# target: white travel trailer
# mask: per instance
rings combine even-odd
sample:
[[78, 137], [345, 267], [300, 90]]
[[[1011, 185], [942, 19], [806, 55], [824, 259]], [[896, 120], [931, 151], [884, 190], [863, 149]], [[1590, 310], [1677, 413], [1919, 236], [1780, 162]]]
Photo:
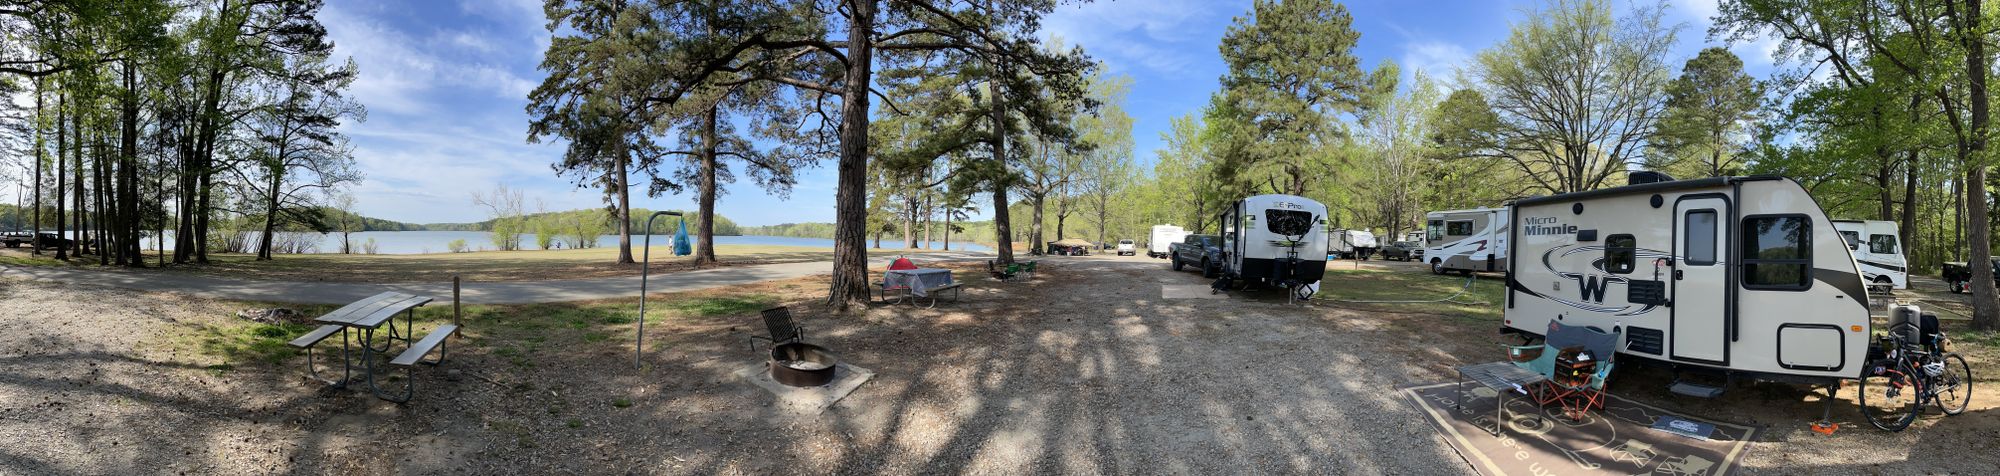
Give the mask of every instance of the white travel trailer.
[[1379, 243], [1375, 235], [1371, 232], [1366, 230], [1346, 229], [1336, 229], [1329, 232], [1329, 257], [1336, 257], [1342, 259], [1357, 259], [1366, 260], [1380, 249]]
[[1400, 241], [1411, 242], [1422, 246], [1427, 243], [1426, 232], [1421, 230], [1414, 230], [1405, 233]]
[[[1540, 336], [1554, 319], [1566, 325], [1593, 326], [1622, 336], [1618, 352], [1639, 360], [1664, 363], [1679, 370], [1701, 370], [1754, 379], [1826, 384], [1862, 376], [1870, 343], [1871, 325], [1866, 289], [1844, 242], [1815, 200], [1797, 182], [1781, 177], [1721, 177], [1674, 181], [1652, 172], [1633, 173], [1632, 185], [1519, 200], [1508, 205], [1517, 222], [1509, 253], [1525, 261], [1509, 271], [1502, 331]], [[1719, 387], [1677, 381], [1674, 392], [1707, 397], [1721, 392]]]
[[1296, 297], [1310, 296], [1309, 288], [1324, 276], [1327, 238], [1325, 225], [1326, 207], [1311, 199], [1288, 195], [1259, 195], [1246, 198], [1230, 205], [1221, 215], [1223, 264], [1222, 275], [1225, 280], [1247, 284], [1262, 284], [1291, 289]]
[[1156, 225], [1152, 227], [1148, 245], [1147, 257], [1156, 258], [1164, 258], [1170, 255], [1172, 244], [1182, 242], [1187, 233], [1182, 227], [1171, 225]]
[[1508, 253], [1509, 208], [1477, 208], [1471, 209], [1430, 212], [1426, 217], [1425, 249], [1423, 255], [1434, 273], [1488, 271], [1500, 272], [1508, 269]]
[[1888, 286], [1894, 289], [1908, 289], [1907, 262], [1901, 250], [1898, 223], [1890, 221], [1835, 220], [1832, 225], [1841, 235], [1854, 258], [1865, 281], [1873, 285]]

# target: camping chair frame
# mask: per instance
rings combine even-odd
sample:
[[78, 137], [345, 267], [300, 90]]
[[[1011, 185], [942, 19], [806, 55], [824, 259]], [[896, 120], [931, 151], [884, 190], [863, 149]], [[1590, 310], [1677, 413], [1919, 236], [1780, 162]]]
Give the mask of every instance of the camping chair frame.
[[761, 340], [770, 342], [773, 347], [782, 344], [794, 342], [803, 342], [806, 336], [804, 327], [796, 325], [793, 321], [788, 307], [778, 307], [760, 311], [770, 336], [761, 336], [753, 335], [749, 336], [750, 349], [754, 352], [756, 341]]
[[[1616, 326], [1608, 333], [1592, 327], [1578, 326], [1566, 326], [1552, 320], [1542, 344], [1525, 346], [1506, 346], [1512, 355], [1539, 349], [1542, 354], [1531, 361], [1514, 364], [1540, 373], [1549, 379], [1529, 390], [1539, 405], [1559, 404], [1571, 421], [1580, 420], [1582, 413], [1602, 408], [1607, 399], [1603, 390], [1614, 367], [1617, 343], [1622, 341], [1622, 326]], [[1583, 382], [1576, 384], [1558, 383], [1555, 374], [1555, 361], [1562, 348], [1585, 345], [1598, 361], [1596, 368]], [[1588, 345], [1595, 341], [1599, 345]]]

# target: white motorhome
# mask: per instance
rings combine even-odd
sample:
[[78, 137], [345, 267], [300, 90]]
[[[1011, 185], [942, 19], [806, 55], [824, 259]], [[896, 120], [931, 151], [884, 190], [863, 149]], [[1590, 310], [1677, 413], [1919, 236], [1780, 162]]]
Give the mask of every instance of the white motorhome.
[[1220, 216], [1222, 226], [1223, 278], [1229, 281], [1261, 284], [1292, 289], [1296, 296], [1310, 285], [1317, 283], [1324, 276], [1327, 239], [1325, 221], [1328, 212], [1325, 206], [1311, 199], [1288, 195], [1259, 195], [1246, 198], [1230, 205]]
[[1375, 235], [1371, 232], [1366, 230], [1346, 229], [1336, 229], [1329, 232], [1329, 246], [1328, 250], [1330, 258], [1366, 260], [1380, 249], [1379, 243]]
[[[1509, 270], [1502, 331], [1540, 336], [1554, 319], [1566, 325], [1592, 326], [1621, 335], [1619, 353], [1688, 370], [1706, 370], [1755, 379], [1824, 384], [1861, 377], [1872, 334], [1868, 300], [1861, 277], [1833, 223], [1799, 183], [1780, 177], [1722, 177], [1673, 181], [1659, 174], [1634, 173], [1632, 185], [1519, 200], [1508, 205], [1515, 222], [1510, 254], [1524, 261]], [[1674, 392], [1712, 397], [1720, 388], [1677, 381]]]
[[1414, 230], [1405, 233], [1400, 241], [1415, 243], [1421, 246], [1425, 245], [1427, 242], [1426, 232], [1421, 230]]
[[1908, 289], [1907, 262], [1902, 252], [1898, 223], [1892, 221], [1856, 220], [1834, 220], [1833, 227], [1839, 232], [1857, 263], [1864, 280], [1871, 284], [1888, 286], [1894, 289]]
[[1170, 255], [1172, 245], [1183, 241], [1187, 233], [1182, 227], [1171, 225], [1156, 225], [1152, 227], [1148, 245], [1147, 255], [1152, 258], [1164, 258]]
[[1508, 269], [1509, 208], [1477, 208], [1471, 209], [1429, 212], [1426, 217], [1425, 249], [1423, 255], [1434, 273], [1488, 271], [1500, 272]]

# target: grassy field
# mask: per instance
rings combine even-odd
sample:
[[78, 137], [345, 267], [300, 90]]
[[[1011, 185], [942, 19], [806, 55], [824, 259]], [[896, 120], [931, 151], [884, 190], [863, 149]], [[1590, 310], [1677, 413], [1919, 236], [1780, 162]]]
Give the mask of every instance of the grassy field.
[[[380, 283], [445, 281], [456, 275], [468, 280], [491, 282], [594, 278], [638, 275], [640, 265], [616, 265], [617, 248], [607, 248], [396, 255], [349, 255], [333, 254], [275, 255], [273, 260], [259, 261], [249, 254], [211, 254], [211, 264], [195, 266], [172, 266], [133, 271], [183, 273], [220, 277], [309, 282], [359, 282]], [[722, 245], [715, 246], [719, 260], [726, 266], [829, 260], [832, 254], [829, 248], [768, 245]], [[64, 266], [95, 267], [96, 257], [65, 262], [52, 259], [52, 255], [32, 256], [24, 249], [0, 249], [0, 265], [60, 267]], [[693, 269], [690, 258], [673, 256], [671, 246], [655, 246], [652, 250], [652, 273], [668, 273]], [[875, 249], [870, 255], [914, 254], [926, 251]], [[634, 259], [640, 259], [643, 249], [634, 249]], [[158, 262], [154, 255], [149, 255], [148, 263]]]
[[[1388, 312], [1435, 314], [1498, 322], [1501, 318], [1501, 305], [1505, 292], [1504, 279], [1496, 275], [1479, 275], [1467, 291], [1467, 278], [1455, 275], [1435, 275], [1424, 272], [1364, 267], [1360, 269], [1329, 269], [1323, 279], [1319, 294], [1314, 297], [1336, 307]], [[1454, 295], [1449, 301], [1438, 301]]]

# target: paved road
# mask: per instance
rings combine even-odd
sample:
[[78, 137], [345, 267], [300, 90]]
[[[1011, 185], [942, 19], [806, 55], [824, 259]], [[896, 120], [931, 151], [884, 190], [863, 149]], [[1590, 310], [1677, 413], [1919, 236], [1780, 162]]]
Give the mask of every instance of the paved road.
[[[448, 299], [451, 292], [449, 283], [407, 283], [385, 284], [347, 283], [310, 283], [230, 279], [166, 273], [130, 273], [61, 268], [0, 266], [0, 276], [19, 277], [61, 282], [87, 283], [136, 290], [177, 293], [209, 298], [265, 302], [343, 304], [385, 291], [394, 291]], [[466, 283], [462, 286], [462, 300], [470, 304], [519, 304], [594, 300], [636, 296], [640, 282], [639, 277], [516, 282]], [[816, 261], [731, 267], [650, 276], [647, 289], [652, 293], [681, 292], [830, 273], [832, 261]], [[967, 252], [924, 253], [917, 261], [971, 261], [992, 258], [991, 254]], [[892, 256], [870, 259], [871, 265], [885, 265]]]

